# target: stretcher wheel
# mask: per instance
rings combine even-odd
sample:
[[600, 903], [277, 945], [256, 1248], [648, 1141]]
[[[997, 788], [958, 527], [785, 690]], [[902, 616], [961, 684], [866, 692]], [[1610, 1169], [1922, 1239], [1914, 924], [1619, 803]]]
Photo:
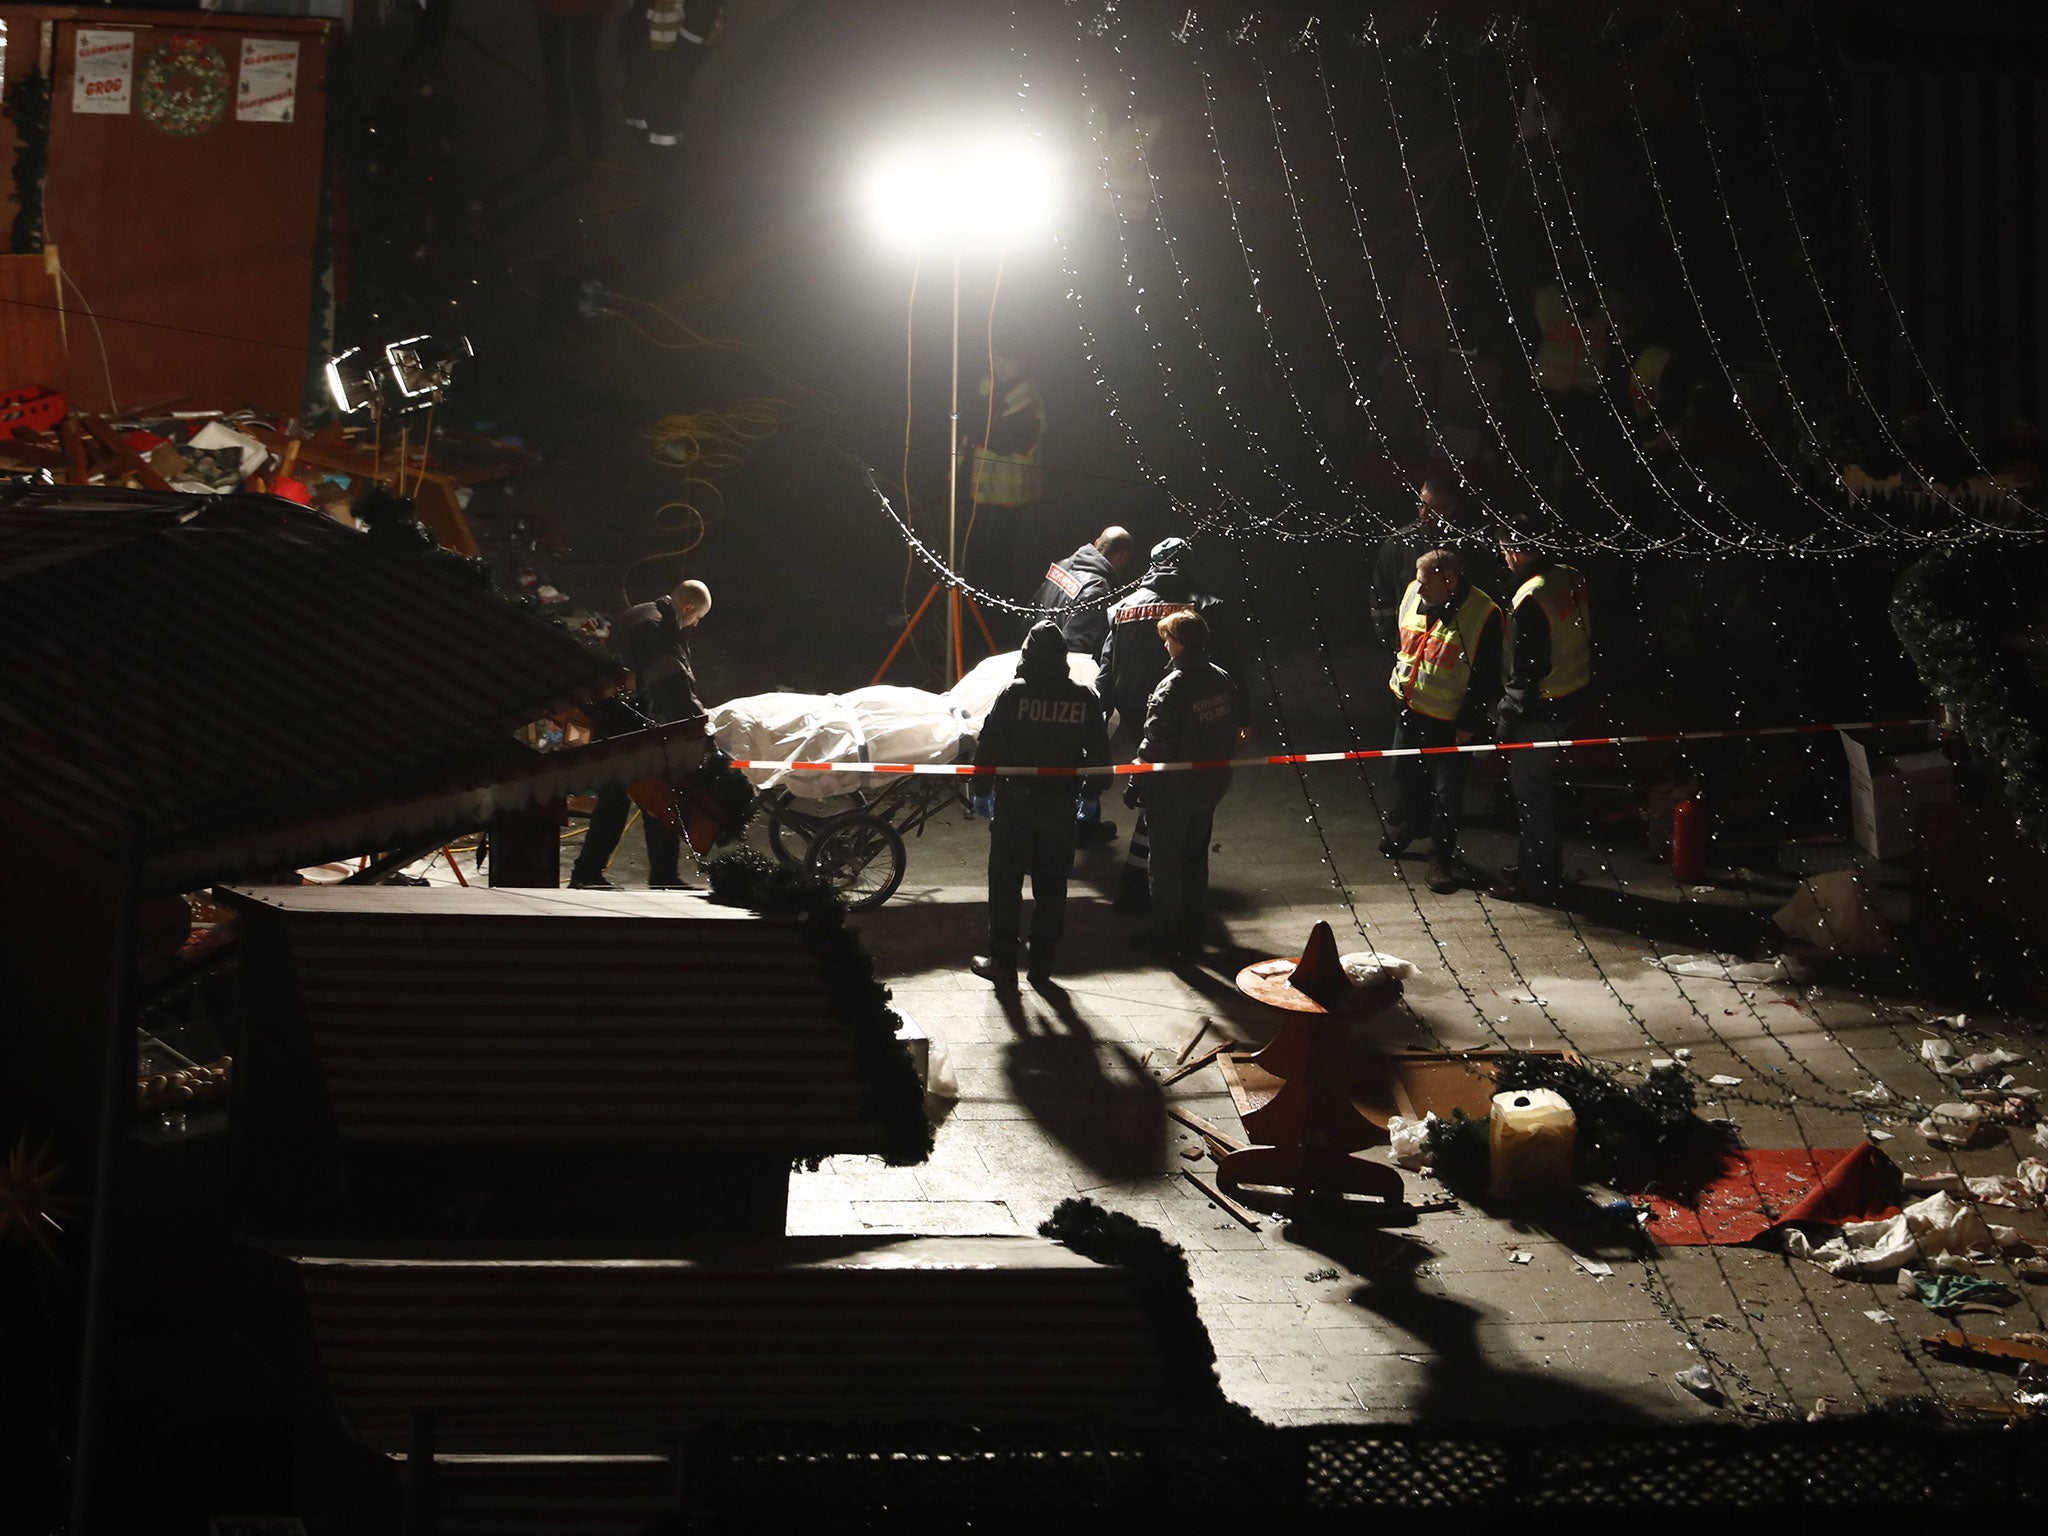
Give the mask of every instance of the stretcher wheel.
[[770, 849], [781, 864], [793, 868], [802, 867], [812, 839], [812, 831], [785, 815], [795, 803], [787, 789], [777, 791], [767, 808], [766, 829]]
[[906, 869], [905, 844], [893, 827], [873, 816], [857, 813], [836, 818], [819, 832], [804, 859], [803, 869], [843, 896], [850, 911], [865, 911], [881, 905], [899, 887]]

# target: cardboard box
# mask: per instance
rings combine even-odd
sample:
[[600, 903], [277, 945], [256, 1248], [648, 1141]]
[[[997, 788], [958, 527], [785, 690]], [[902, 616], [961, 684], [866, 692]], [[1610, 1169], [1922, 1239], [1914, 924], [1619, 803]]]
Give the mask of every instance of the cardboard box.
[[1944, 752], [1926, 747], [1926, 733], [1892, 734], [1881, 743], [1877, 732], [1841, 731], [1841, 737], [1849, 767], [1849, 791], [1853, 839], [1859, 847], [1876, 859], [1902, 858], [1914, 849], [1913, 814], [1917, 807], [1953, 801], [1953, 769]]

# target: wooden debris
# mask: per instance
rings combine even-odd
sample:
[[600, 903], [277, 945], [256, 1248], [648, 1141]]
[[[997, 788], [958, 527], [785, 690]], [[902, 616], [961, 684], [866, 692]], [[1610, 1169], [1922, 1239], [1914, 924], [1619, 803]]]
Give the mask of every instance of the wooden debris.
[[1198, 1071], [1212, 1063], [1218, 1057], [1236, 1047], [1233, 1040], [1224, 1040], [1163, 1078], [1162, 1085], [1169, 1085]]
[[1228, 1135], [1217, 1127], [1191, 1112], [1177, 1106], [1168, 1106], [1168, 1113], [1172, 1118], [1201, 1136], [1220, 1155], [1242, 1150], [1246, 1144]]
[[1183, 1064], [1193, 1049], [1210, 1027], [1210, 1021], [1204, 1017], [1179, 1050], [1175, 1058], [1176, 1064]]
[[1182, 1176], [1204, 1194], [1208, 1199], [1249, 1230], [1256, 1232], [1261, 1230], [1261, 1222], [1247, 1210], [1191, 1171], [1183, 1169]]
[[1181, 1150], [1180, 1156], [1185, 1159], [1191, 1161], [1199, 1161], [1201, 1157], [1205, 1155], [1205, 1148], [1198, 1145], [1189, 1145]]
[[2009, 1362], [2013, 1365], [2037, 1364], [2048, 1365], [2048, 1346], [2038, 1344], [1971, 1334], [1958, 1330], [1948, 1330], [1939, 1334], [1923, 1336], [1923, 1347], [1939, 1353], [1964, 1355], [1981, 1361]]

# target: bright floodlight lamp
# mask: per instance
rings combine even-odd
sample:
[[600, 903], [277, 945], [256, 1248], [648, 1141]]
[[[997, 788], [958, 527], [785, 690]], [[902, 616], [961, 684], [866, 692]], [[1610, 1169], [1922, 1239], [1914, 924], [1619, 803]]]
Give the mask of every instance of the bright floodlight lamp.
[[329, 390], [337, 410], [345, 415], [376, 406], [379, 400], [380, 380], [374, 358], [363, 357], [361, 347], [353, 347], [327, 362], [325, 373]]
[[1056, 180], [1050, 158], [1029, 139], [983, 137], [958, 140], [939, 146], [900, 151], [877, 162], [861, 189], [870, 221], [886, 243], [907, 249], [953, 251], [1008, 248], [1047, 231], [1052, 221]]
[[385, 356], [394, 384], [408, 403], [434, 398], [451, 383], [455, 364], [474, 355], [467, 337], [443, 338], [423, 335], [388, 344], [385, 349]]
[[[952, 268], [951, 413], [946, 562], [949, 571], [958, 569], [958, 502], [961, 473], [960, 388], [960, 278], [962, 256], [971, 251], [1005, 251], [1050, 233], [1057, 209], [1057, 178], [1052, 160], [1036, 143], [1021, 137], [957, 136], [925, 147], [901, 150], [876, 162], [861, 188], [868, 216], [880, 237], [894, 247], [949, 254]], [[961, 671], [959, 585], [948, 584], [947, 676], [956, 680]]]

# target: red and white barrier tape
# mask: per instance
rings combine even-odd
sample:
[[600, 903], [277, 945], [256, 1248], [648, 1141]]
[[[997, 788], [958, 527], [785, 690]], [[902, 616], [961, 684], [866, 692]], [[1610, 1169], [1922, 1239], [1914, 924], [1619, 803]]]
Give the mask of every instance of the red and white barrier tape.
[[1571, 738], [1537, 741], [1283, 754], [1224, 760], [1155, 763], [1139, 762], [1080, 767], [1009, 766], [980, 768], [967, 764], [888, 763], [760, 759], [735, 759], [734, 765], [742, 770], [893, 775], [928, 775], [982, 777], [1067, 777], [1144, 774], [1248, 767], [1349, 762], [1454, 753], [1473, 754], [1552, 748], [1579, 748], [1812, 734], [1931, 725], [1937, 723], [1932, 717]]

